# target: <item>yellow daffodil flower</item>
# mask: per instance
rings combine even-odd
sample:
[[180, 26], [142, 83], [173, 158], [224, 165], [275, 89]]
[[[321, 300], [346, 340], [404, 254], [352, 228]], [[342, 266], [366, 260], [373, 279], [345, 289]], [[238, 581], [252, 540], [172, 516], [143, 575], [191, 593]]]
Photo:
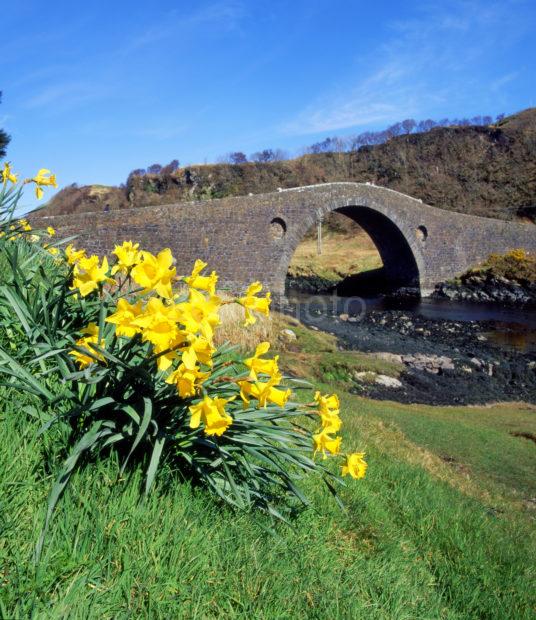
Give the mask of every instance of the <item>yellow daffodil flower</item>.
[[65, 254], [66, 260], [69, 265], [73, 265], [80, 261], [83, 258], [87, 258], [85, 250], [76, 250], [72, 244], [69, 244], [65, 249]]
[[204, 431], [206, 435], [222, 435], [233, 422], [232, 418], [225, 410], [225, 405], [228, 401], [222, 398], [212, 398], [206, 395], [200, 403], [188, 407], [191, 413], [190, 428], [194, 429], [199, 427], [202, 420], [204, 424]]
[[114, 282], [107, 276], [108, 268], [108, 262], [105, 256], [100, 265], [98, 256], [92, 255], [93, 256], [81, 258], [75, 266], [73, 274], [73, 283], [70, 289], [79, 289], [81, 295], [84, 297], [96, 290], [101, 282]]
[[150, 342], [158, 348], [157, 353], [162, 352], [170, 348], [176, 339], [180, 332], [177, 322], [179, 318], [178, 310], [176, 304], [165, 304], [160, 298], [152, 297], [148, 301], [143, 313], [132, 321], [132, 325], [141, 329], [143, 340]]
[[141, 253], [138, 249], [140, 245], [138, 243], [134, 244], [130, 241], [125, 241], [121, 246], [116, 245], [112, 253], [119, 259], [112, 269], [112, 276], [119, 271], [127, 273], [141, 261]]
[[318, 412], [321, 418], [323, 431], [328, 434], [335, 433], [339, 431], [342, 425], [339, 415], [340, 411], [340, 406], [338, 397], [336, 394], [328, 395], [322, 395], [318, 390], [315, 394], [315, 400], [318, 404], [319, 408]]
[[172, 281], [176, 275], [176, 269], [172, 267], [173, 259], [170, 249], [164, 249], [156, 256], [146, 251], [140, 251], [142, 262], [138, 263], [132, 270], [131, 275], [134, 281], [140, 286], [144, 288], [144, 294], [153, 290], [160, 296], [170, 300], [173, 296], [172, 291]]
[[36, 186], [36, 191], [35, 189], [37, 199], [41, 199], [43, 195], [42, 186], [50, 186], [57, 187], [56, 176], [46, 169], [40, 169], [35, 177], [27, 180], [26, 182], [33, 182]]
[[49, 226], [48, 225], [47, 229], [46, 229], [49, 236], [54, 236], [56, 235], [56, 231], [53, 227]]
[[2, 182], [4, 185], [9, 181], [13, 184], [17, 184], [17, 175], [12, 172], [10, 165], [8, 162], [6, 162], [3, 169], [0, 173], [2, 178]]
[[219, 309], [221, 305], [221, 299], [216, 296], [211, 296], [207, 299], [202, 293], [194, 289], [190, 289], [188, 301], [178, 304], [181, 314], [181, 322], [184, 326], [186, 331], [191, 334], [195, 334], [200, 333], [207, 341], [212, 342], [213, 335], [215, 327], [220, 324]]
[[219, 278], [214, 270], [209, 276], [201, 276], [200, 272], [207, 267], [208, 264], [199, 259], [197, 259], [194, 265], [194, 267], [190, 276], [183, 278], [189, 287], [202, 290], [206, 290], [211, 295], [215, 295], [216, 285]]
[[108, 322], [116, 325], [116, 335], [119, 336], [132, 337], [136, 334], [141, 332], [141, 328], [132, 322], [142, 314], [142, 302], [140, 301], [132, 305], [126, 300], [124, 298], [120, 298], [117, 303], [116, 312], [105, 319]]
[[368, 465], [364, 459], [365, 453], [352, 453], [347, 456], [346, 464], [342, 466], [341, 471], [342, 476], [350, 475], [353, 479], [360, 479], [365, 476]]
[[326, 458], [326, 451], [334, 455], [338, 454], [340, 452], [341, 438], [339, 437], [331, 437], [324, 429], [321, 432], [313, 435], [314, 449], [315, 456], [317, 452], [322, 452], [324, 458]]
[[82, 333], [86, 335], [76, 341], [76, 345], [89, 351], [92, 356], [76, 350], [70, 350], [69, 355], [73, 356], [81, 369], [85, 368], [96, 361], [95, 358], [104, 361], [106, 360], [101, 353], [89, 346], [90, 344], [94, 344], [103, 349], [105, 348], [105, 342], [102, 338], [99, 342], [99, 327], [94, 323], [90, 323], [87, 328], [83, 329]]
[[201, 384], [209, 377], [210, 373], [208, 372], [201, 372], [198, 367], [189, 368], [183, 363], [165, 379], [167, 383], [176, 385], [179, 396], [183, 398], [189, 398], [195, 396], [199, 391]]
[[275, 387], [281, 381], [281, 375], [274, 377], [265, 383], [257, 381], [253, 382], [245, 380], [239, 382], [241, 398], [246, 406], [249, 405], [251, 398], [258, 399], [258, 407], [266, 407], [268, 403], [273, 403], [283, 408], [291, 395], [291, 389], [279, 389]]
[[237, 300], [245, 309], [245, 326], [251, 325], [256, 322], [256, 318], [252, 312], [253, 311], [259, 312], [268, 316], [269, 314], [269, 308], [271, 301], [271, 296], [270, 292], [267, 292], [265, 297], [256, 297], [257, 293], [260, 293], [263, 287], [259, 282], [253, 282], [248, 288], [245, 295]]
[[244, 363], [250, 370], [250, 378], [256, 381], [258, 374], [265, 374], [271, 377], [279, 375], [278, 360], [280, 356], [276, 356], [272, 359], [261, 359], [261, 356], [267, 353], [270, 348], [270, 342], [261, 342], [257, 347], [253, 357], [245, 359]]
[[[184, 363], [201, 363], [212, 367], [212, 357], [216, 350], [208, 340], [201, 336], [197, 336], [187, 333], [184, 347], [181, 348]], [[192, 359], [192, 362], [187, 361]]]

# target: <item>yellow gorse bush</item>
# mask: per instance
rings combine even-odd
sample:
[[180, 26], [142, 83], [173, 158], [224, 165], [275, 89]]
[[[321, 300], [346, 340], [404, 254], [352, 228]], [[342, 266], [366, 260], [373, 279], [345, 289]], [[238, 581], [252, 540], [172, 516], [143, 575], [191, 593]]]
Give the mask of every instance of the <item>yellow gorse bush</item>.
[[[282, 373], [277, 356], [269, 357], [270, 342], [260, 342], [251, 356], [240, 355], [231, 343], [216, 346], [214, 337], [221, 323], [220, 311], [231, 303], [243, 309], [243, 329], [255, 323], [259, 313], [268, 317], [271, 299], [258, 281], [251, 284], [241, 296], [224, 299], [217, 294], [218, 275], [198, 259], [189, 274], [179, 275], [169, 248], [154, 254], [127, 240], [114, 248], [111, 259], [88, 254], [71, 243], [60, 251], [61, 241], [28, 244], [30, 225], [24, 220], [13, 223], [11, 219], [0, 226], [0, 248], [14, 265], [22, 249], [31, 256], [0, 292], [0, 322], [22, 321], [20, 333], [27, 333], [27, 340], [11, 351], [0, 348], [0, 372], [41, 398], [45, 407], [55, 408], [57, 401], [70, 403], [66, 415], [58, 414], [47, 423], [67, 425], [70, 454], [61, 469], [51, 493], [45, 526], [37, 550], [38, 556], [56, 504], [74, 469], [94, 455], [117, 449], [123, 457], [122, 472], [132, 461], [146, 468], [145, 492], [150, 490], [162, 458], [174, 463], [172, 468], [203, 483], [207, 489], [234, 507], [248, 509], [257, 506], [276, 518], [283, 518], [281, 499], [309, 503], [297, 484], [304, 474], [318, 474], [333, 493], [342, 476], [363, 477], [366, 469], [363, 452], [347, 454], [338, 475], [333, 472], [328, 457], [340, 458], [342, 441], [339, 399], [335, 394], [315, 394], [314, 401], [304, 404], [295, 398], [293, 381]], [[42, 169], [32, 181], [39, 187], [56, 183], [54, 176]], [[50, 226], [47, 231], [34, 231], [39, 241], [58, 236]], [[5, 166], [2, 173], [3, 184], [16, 182], [10, 168]], [[42, 250], [53, 255], [42, 267]]]

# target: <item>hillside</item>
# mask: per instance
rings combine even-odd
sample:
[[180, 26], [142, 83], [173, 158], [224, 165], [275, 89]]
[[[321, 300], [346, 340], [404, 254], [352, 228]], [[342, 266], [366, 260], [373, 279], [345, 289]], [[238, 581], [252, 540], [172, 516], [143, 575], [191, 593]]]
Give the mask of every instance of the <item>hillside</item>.
[[531, 108], [489, 126], [447, 127], [435, 128], [428, 132], [398, 136], [380, 145], [363, 147], [352, 153], [326, 153], [304, 156], [291, 160], [269, 163], [198, 165], [181, 168], [172, 174], [132, 177], [125, 188], [106, 188], [102, 186], [68, 187], [58, 193], [40, 213], [46, 215], [135, 207], [273, 191], [280, 187], [291, 187], [337, 181], [372, 182], [416, 197], [433, 206], [476, 215], [507, 219], [536, 218], [536, 108]]

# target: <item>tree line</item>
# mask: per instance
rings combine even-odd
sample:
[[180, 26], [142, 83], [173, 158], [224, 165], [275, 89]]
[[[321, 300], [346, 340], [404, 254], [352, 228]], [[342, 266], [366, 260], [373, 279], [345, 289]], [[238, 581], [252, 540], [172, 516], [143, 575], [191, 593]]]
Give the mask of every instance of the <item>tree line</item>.
[[[419, 121], [410, 118], [394, 124], [381, 131], [366, 131], [355, 135], [327, 137], [323, 140], [310, 145], [302, 149], [303, 154], [314, 154], [334, 152], [351, 152], [356, 151], [363, 147], [382, 144], [397, 136], [429, 132], [435, 128], [446, 127], [485, 126], [502, 121], [506, 115], [502, 113], [496, 116], [494, 121], [493, 117], [488, 115], [478, 115], [471, 118], [445, 118], [438, 120], [427, 119]], [[237, 164], [252, 163], [267, 163], [288, 160], [290, 156], [288, 152], [282, 149], [273, 149], [269, 148], [255, 152], [248, 156], [243, 151], [233, 151], [219, 157], [217, 163]], [[145, 168], [136, 169], [131, 172], [127, 180], [127, 187], [132, 177], [148, 174], [169, 174], [176, 171], [179, 167], [179, 161], [175, 159], [167, 165], [153, 164]]]

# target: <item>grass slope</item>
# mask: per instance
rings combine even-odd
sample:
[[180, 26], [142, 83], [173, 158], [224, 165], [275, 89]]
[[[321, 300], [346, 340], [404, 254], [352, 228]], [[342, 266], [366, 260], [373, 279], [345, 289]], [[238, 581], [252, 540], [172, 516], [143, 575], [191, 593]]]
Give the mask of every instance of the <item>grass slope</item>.
[[316, 238], [306, 238], [298, 246], [289, 265], [288, 275], [293, 278], [300, 277], [318, 277], [335, 284], [346, 276], [382, 267], [382, 262], [377, 250], [369, 236], [361, 229], [358, 234], [350, 236], [338, 233], [329, 233], [323, 238], [322, 247], [322, 254], [318, 255]]
[[[162, 618], [428, 618], [533, 618], [536, 601], [534, 590], [536, 538], [529, 498], [534, 497], [533, 471], [536, 464], [536, 447], [529, 441], [509, 434], [518, 430], [534, 431], [535, 411], [521, 404], [488, 408], [438, 408], [369, 401], [343, 392], [342, 398], [346, 450], [365, 448], [370, 466], [365, 480], [348, 484], [341, 494], [347, 510], [342, 512], [320, 487], [309, 485], [315, 504], [298, 517], [293, 528], [276, 525], [276, 536], [265, 531], [270, 522], [260, 514], [237, 514], [216, 504], [201, 491], [177, 480], [166, 486], [163, 476], [154, 494], [146, 501], [140, 501], [140, 474], [116, 483], [117, 465], [108, 461], [79, 474], [60, 505], [41, 565], [36, 572], [28, 562], [43, 519], [46, 497], [58, 459], [52, 435], [37, 440], [38, 420], [28, 420], [22, 409], [26, 403], [3, 392], [0, 413], [0, 618], [118, 618], [139, 617]], [[285, 357], [333, 354], [326, 336], [298, 327], [298, 349]]]

